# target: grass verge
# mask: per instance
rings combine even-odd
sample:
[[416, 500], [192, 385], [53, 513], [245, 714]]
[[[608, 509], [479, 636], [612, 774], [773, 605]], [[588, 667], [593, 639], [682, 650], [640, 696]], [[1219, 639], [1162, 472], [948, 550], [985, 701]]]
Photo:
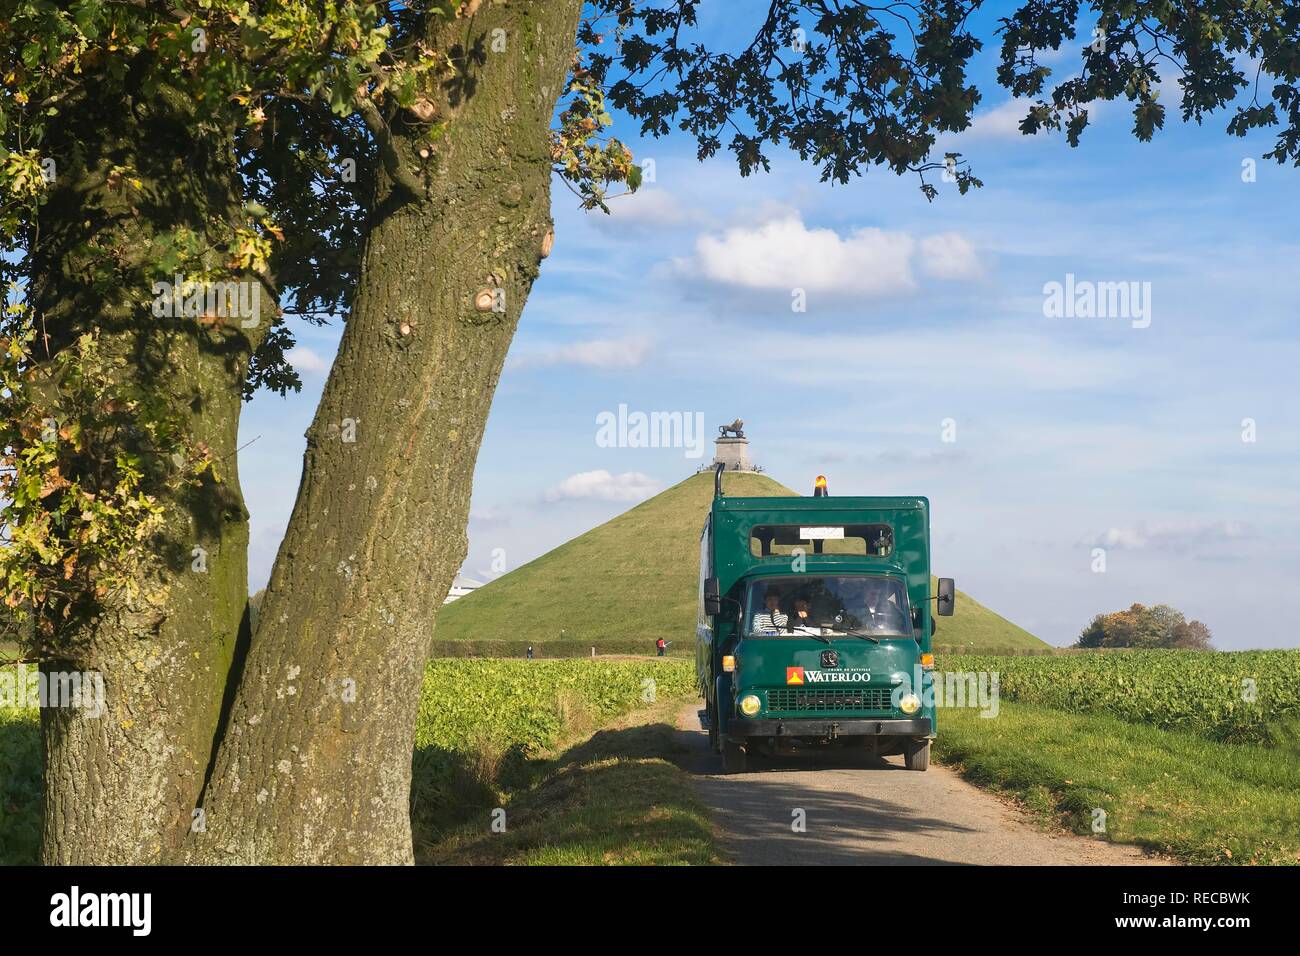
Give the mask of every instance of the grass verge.
[[433, 660], [427, 664], [417, 718], [412, 785], [412, 826], [416, 846], [432, 844], [500, 802], [500, 794], [512, 792], [533, 778], [533, 766], [563, 741], [597, 729], [619, 715], [639, 708], [649, 699], [678, 697], [694, 687], [694, 671], [686, 661], [653, 658], [582, 660]]
[[1162, 730], [1100, 714], [1068, 714], [1037, 705], [1003, 702], [997, 718], [982, 718], [972, 709], [948, 709], [940, 714], [936, 755], [978, 785], [1015, 796], [1028, 807], [1078, 833], [1091, 833], [1095, 808], [1105, 810], [1105, 831], [1112, 841], [1151, 847], [1192, 864], [1300, 864], [1300, 762], [1292, 752], [1255, 745], [1218, 743], [1188, 734]]
[[33, 865], [38, 862], [41, 842], [42, 753], [38, 715], [34, 709], [22, 709], [0, 706], [0, 865]]
[[534, 762], [529, 778], [504, 796], [505, 832], [492, 832], [491, 808], [485, 806], [479, 817], [437, 843], [417, 848], [417, 861], [424, 864], [517, 865], [710, 865], [722, 863], [709, 813], [697, 796], [688, 774], [666, 759], [679, 747], [675, 737], [675, 718], [687, 697], [665, 699], [622, 717], [593, 734], [558, 748], [551, 757]]

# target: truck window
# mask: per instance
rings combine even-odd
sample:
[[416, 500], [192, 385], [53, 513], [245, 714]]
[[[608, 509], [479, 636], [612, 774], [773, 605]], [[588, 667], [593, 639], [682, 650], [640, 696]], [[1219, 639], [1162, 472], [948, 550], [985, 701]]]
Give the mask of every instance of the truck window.
[[775, 637], [809, 635], [832, 636], [868, 635], [874, 637], [912, 637], [911, 617], [906, 587], [896, 578], [877, 575], [810, 576], [799, 575], [757, 579], [748, 583], [746, 595], [746, 634], [751, 637]]
[[698, 581], [697, 602], [698, 606], [697, 615], [697, 634], [700, 629], [707, 631], [712, 631], [712, 617], [704, 612], [704, 580], [712, 574], [712, 555], [711, 515], [706, 521], [701, 534], [700, 553], [700, 568]]
[[753, 527], [750, 532], [750, 552], [755, 557], [789, 556], [798, 548], [806, 554], [843, 554], [887, 557], [893, 552], [894, 536], [892, 528], [887, 525], [832, 525], [808, 524], [804, 525], [762, 525]]

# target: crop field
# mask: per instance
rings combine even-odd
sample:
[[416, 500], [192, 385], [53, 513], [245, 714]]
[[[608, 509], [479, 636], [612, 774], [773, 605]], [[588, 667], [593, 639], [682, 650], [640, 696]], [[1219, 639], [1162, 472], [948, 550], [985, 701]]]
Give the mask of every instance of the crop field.
[[[693, 665], [679, 660], [475, 660], [434, 660], [427, 666], [417, 722], [412, 804], [415, 838], [427, 841], [495, 797], [503, 777], [518, 776], [526, 762], [560, 741], [567, 732], [593, 727], [655, 699], [670, 699], [689, 692], [694, 686]], [[33, 863], [38, 859], [40, 826], [41, 764], [38, 710], [0, 705], [0, 864]]]
[[1098, 809], [1107, 840], [1150, 847], [1181, 862], [1199, 865], [1300, 864], [1300, 760], [1295, 753], [1257, 744], [1227, 744], [1098, 713], [1068, 713], [1039, 705], [1004, 700], [996, 719], [985, 719], [972, 709], [952, 709], [940, 715], [936, 757], [977, 785], [1012, 796], [1046, 822], [1097, 839]]
[[996, 671], [1000, 676], [1000, 694], [1004, 699], [1044, 706], [1070, 713], [1099, 713], [1166, 730], [1180, 731], [1219, 742], [1281, 744], [1300, 718], [1300, 651], [1282, 650], [1218, 653], [1161, 650], [1157, 651], [1093, 652], [1043, 657], [1004, 657], [969, 655], [941, 660], [939, 665], [971, 671]]
[[417, 721], [412, 786], [412, 828], [417, 847], [433, 844], [451, 828], [498, 801], [502, 791], [525, 785], [530, 777], [530, 763], [568, 735], [594, 729], [614, 717], [656, 700], [682, 696], [694, 687], [693, 664], [659, 659], [606, 661], [578, 660], [432, 660], [426, 667]]
[[482, 739], [533, 753], [554, 743], [575, 712], [581, 710], [589, 721], [598, 724], [653, 698], [679, 696], [694, 688], [693, 668], [679, 661], [502, 660], [498, 659], [432, 660], [426, 668], [417, 725], [417, 747], [459, 748], [467, 741]]
[[[939, 670], [998, 672], [1002, 711], [989, 720], [969, 708], [939, 714], [938, 756], [983, 786], [1011, 793], [1067, 827], [1087, 834], [1097, 808], [1106, 810], [1110, 839], [1152, 846], [1190, 863], [1297, 863], [1300, 846], [1296, 793], [1300, 791], [1300, 650], [1227, 653], [1155, 651], [1034, 656], [950, 655], [939, 660]], [[514, 832], [520, 860], [532, 860], [558, 818], [573, 832], [573, 859], [601, 861], [617, 857], [620, 839], [636, 850], [627, 860], [660, 859], [661, 852], [680, 862], [708, 861], [705, 812], [690, 802], [688, 785], [666, 761], [674, 702], [694, 691], [693, 661], [646, 658], [619, 660], [435, 659], [426, 668], [416, 726], [411, 806], [417, 857], [440, 861], [452, 844], [469, 859], [496, 860], [503, 851], [465, 837], [488, 807], [519, 804], [523, 829]], [[0, 863], [35, 863], [39, 851], [41, 766], [37, 710], [0, 704]], [[571, 764], [554, 756], [574, 742], [658, 700], [668, 723], [655, 731], [604, 738], [600, 747], [622, 746], [628, 752], [612, 761]], [[631, 792], [673, 809], [681, 832], [652, 840]], [[545, 807], [540, 822], [529, 823], [531, 802]], [[609, 821], [609, 832], [592, 832], [595, 819]], [[551, 793], [571, 793], [553, 806]]]
[[1047, 657], [960, 656], [942, 659], [939, 665], [1000, 674], [1000, 707], [996, 718], [985, 718], [973, 708], [949, 708], [939, 713], [937, 756], [979, 785], [1016, 796], [1026, 807], [1078, 833], [1095, 836], [1099, 812], [1109, 840], [1142, 845], [1192, 864], [1300, 864], [1300, 651], [1210, 652], [1206, 651], [1088, 652]]

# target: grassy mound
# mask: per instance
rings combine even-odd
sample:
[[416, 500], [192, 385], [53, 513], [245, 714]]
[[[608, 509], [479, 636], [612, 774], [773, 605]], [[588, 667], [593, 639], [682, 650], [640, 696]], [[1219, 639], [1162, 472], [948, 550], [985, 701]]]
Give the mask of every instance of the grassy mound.
[[[681, 650], [693, 645], [697, 598], [700, 532], [713, 495], [713, 475], [697, 474], [441, 609], [436, 623], [434, 653], [455, 656], [446, 649], [451, 642], [474, 641], [510, 642], [509, 647], [521, 655], [526, 645], [548, 642], [583, 647], [597, 646], [598, 653], [624, 652], [633, 647], [647, 653], [660, 635]], [[1047, 649], [1041, 640], [960, 592], [955, 616], [938, 621], [937, 646], [1006, 653]], [[793, 491], [760, 474], [726, 474], [724, 490], [730, 496], [791, 496]], [[507, 653], [505, 646], [493, 646], [495, 653]]]

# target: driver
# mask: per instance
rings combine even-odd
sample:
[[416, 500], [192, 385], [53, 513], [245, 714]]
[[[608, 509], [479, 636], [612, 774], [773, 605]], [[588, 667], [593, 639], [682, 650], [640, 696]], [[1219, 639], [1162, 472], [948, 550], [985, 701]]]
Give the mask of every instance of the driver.
[[861, 603], [867, 613], [867, 618], [872, 629], [880, 631], [894, 631], [901, 627], [902, 608], [898, 605], [897, 590], [889, 581], [881, 579], [868, 579], [862, 581]]
[[778, 585], [768, 585], [764, 600], [766, 610], [755, 614], [752, 621], [751, 632], [779, 631], [785, 629], [788, 623], [788, 616], [780, 611], [779, 606], [781, 593]]
[[895, 590], [888, 581], [879, 578], [853, 577], [840, 580], [838, 588], [844, 627], [851, 629], [864, 629], [874, 631], [892, 631], [898, 628], [902, 611], [898, 604]]

